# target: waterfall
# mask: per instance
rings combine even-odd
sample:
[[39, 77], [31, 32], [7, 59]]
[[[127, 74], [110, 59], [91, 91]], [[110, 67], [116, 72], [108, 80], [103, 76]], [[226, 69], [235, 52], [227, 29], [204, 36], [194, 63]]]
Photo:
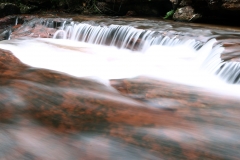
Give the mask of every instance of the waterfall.
[[[55, 34], [53, 38], [58, 39], [66, 39], [83, 42], [117, 47], [121, 49], [126, 49], [135, 50], [141, 52], [146, 52], [152, 46], [184, 46], [198, 51], [198, 58], [195, 62], [210, 73], [215, 74], [220, 77], [225, 81], [229, 83], [240, 83], [239, 78], [240, 71], [238, 62], [230, 63], [223, 63], [220, 57], [223, 50], [223, 46], [219, 45], [214, 46], [217, 42], [213, 40], [209, 43], [202, 42], [198, 40], [193, 39], [180, 34], [168, 32], [155, 31], [140, 29], [131, 26], [119, 25], [114, 25], [104, 26], [88, 24], [84, 22], [82, 23], [78, 23], [72, 22], [67, 24], [64, 22], [62, 26]], [[203, 48], [208, 48], [207, 51]], [[179, 52], [183, 52], [180, 49]]]
[[160, 32], [148, 30], [138, 29], [131, 26], [112, 25], [108, 26], [92, 25], [85, 23], [69, 23], [71, 24], [61, 26], [61, 29], [56, 32], [53, 38], [60, 39], [67, 39], [95, 44], [98, 44], [110, 46], [115, 46], [122, 49], [126, 48], [131, 50], [146, 51], [150, 46], [155, 45], [161, 45], [172, 46], [184, 44], [196, 49], [202, 46], [202, 42], [187, 38], [176, 34], [172, 34], [164, 32]]
[[240, 81], [240, 63], [238, 62], [225, 62], [221, 67], [219, 70], [220, 71], [216, 74], [218, 75], [224, 80], [228, 82], [229, 83], [238, 83], [239, 85]]
[[10, 45], [0, 45], [3, 49], [9, 49], [23, 62], [31, 66], [50, 69], [67, 73], [79, 77], [97, 77], [102, 80], [128, 78], [132, 78], [138, 76], [146, 76], [159, 79], [163, 79], [200, 86], [212, 86], [219, 83], [220, 80], [213, 78], [213, 74], [219, 69], [219, 64], [221, 64], [220, 54], [223, 48], [220, 46], [216, 46], [212, 50], [213, 44], [217, 41], [213, 39], [208, 42], [198, 50], [193, 49], [187, 45], [168, 46], [154, 45], [150, 46], [145, 52], [141, 52], [100, 45], [86, 43], [75, 41], [60, 39], [33, 39], [31, 40], [12, 40]]
[[18, 25], [18, 15], [15, 20], [15, 25]]

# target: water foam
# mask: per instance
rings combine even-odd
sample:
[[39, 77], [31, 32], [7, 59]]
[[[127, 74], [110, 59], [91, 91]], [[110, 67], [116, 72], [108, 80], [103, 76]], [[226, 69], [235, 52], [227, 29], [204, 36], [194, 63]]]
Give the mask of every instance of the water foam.
[[[33, 39], [29, 40], [14, 40], [8, 41], [10, 44], [1, 44], [1, 48], [9, 49], [23, 62], [32, 66], [60, 71], [73, 75], [81, 77], [84, 76], [97, 76], [109, 79], [128, 78], [146, 74], [164, 76], [170, 75], [181, 76], [191, 71], [192, 72], [201, 67], [202, 62], [199, 62], [200, 58], [198, 52], [191, 48], [182, 45], [173, 47], [165, 46], [151, 46], [145, 53], [123, 49], [119, 49], [115, 47], [109, 47], [98, 45], [89, 44], [81, 42], [66, 40], [40, 39]], [[209, 53], [211, 49], [205, 52]]]
[[220, 54], [223, 49], [221, 46], [216, 46], [212, 49], [213, 46], [216, 41], [214, 39], [210, 41], [197, 51], [187, 45], [165, 46], [154, 45], [144, 52], [140, 52], [123, 49], [119, 49], [115, 47], [109, 47], [68, 40], [58, 39], [27, 39], [23, 40], [13, 40], [1, 42], [0, 47], [6, 49], [11, 50], [22, 62], [35, 67], [45, 68], [62, 72], [79, 77], [96, 77], [107, 80], [112, 79], [130, 78], [138, 76], [146, 76], [160, 79], [164, 79], [186, 84], [190, 85], [205, 86], [211, 87], [224, 84], [224, 82], [214, 75], [214, 74], [222, 63], [220, 58]]

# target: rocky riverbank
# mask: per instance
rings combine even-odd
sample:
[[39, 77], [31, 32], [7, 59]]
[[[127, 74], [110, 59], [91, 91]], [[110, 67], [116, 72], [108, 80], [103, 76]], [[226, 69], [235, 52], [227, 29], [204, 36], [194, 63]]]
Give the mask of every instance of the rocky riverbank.
[[52, 1], [44, 0], [35, 1], [33, 0], [19, 0], [21, 1], [13, 0], [7, 2], [6, 4], [6, 0], [0, 0], [0, 17], [15, 14], [36, 13], [36, 12], [49, 10], [54, 11], [75, 13], [80, 14], [87, 15], [96, 14], [120, 16], [147, 16], [164, 17], [168, 11], [173, 10], [174, 15], [169, 17], [176, 21], [194, 22], [192, 21], [211, 23], [217, 23], [235, 25], [239, 25], [238, 17], [240, 16], [240, 0], [206, 0], [208, 1], [202, 0], [140, 0], [142, 1], [134, 0], [130, 1], [124, 0], [78, 0], [80, 1], [72, 0], [50, 0]]

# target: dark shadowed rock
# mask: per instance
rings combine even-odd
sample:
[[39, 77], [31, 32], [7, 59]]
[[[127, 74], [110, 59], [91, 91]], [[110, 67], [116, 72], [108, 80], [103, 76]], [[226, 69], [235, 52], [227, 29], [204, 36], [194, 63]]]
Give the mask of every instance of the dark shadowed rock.
[[30, 4], [24, 5], [26, 4], [20, 4], [20, 10], [22, 14], [25, 14], [30, 13], [38, 9], [38, 7], [34, 5], [28, 5]]
[[136, 0], [129, 1], [123, 0], [102, 0], [104, 1], [96, 2], [95, 6], [96, 4], [95, 10], [97, 10], [101, 13], [111, 14], [116, 15], [122, 15], [122, 16], [126, 15], [130, 15], [129, 13], [131, 12], [134, 13], [132, 12], [136, 13], [131, 15], [133, 16], [164, 16], [165, 13], [171, 9], [171, 3], [167, 0], [144, 0], [140, 1]]
[[10, 3], [0, 3], [0, 17], [4, 17], [4, 16], [16, 14], [20, 14], [20, 8], [14, 4]]
[[[197, 20], [197, 22], [217, 23], [224, 24], [238, 25], [238, 21], [236, 19], [239, 17], [240, 13], [239, 4], [240, 4], [238, 0], [223, 0], [225, 1], [217, 0], [206, 0], [208, 1], [202, 0], [194, 0], [196, 1], [190, 0], [170, 0], [175, 9], [176, 8], [177, 8], [174, 20], [183, 21], [187, 21], [192, 18]], [[180, 13], [179, 11], [180, 8]]]

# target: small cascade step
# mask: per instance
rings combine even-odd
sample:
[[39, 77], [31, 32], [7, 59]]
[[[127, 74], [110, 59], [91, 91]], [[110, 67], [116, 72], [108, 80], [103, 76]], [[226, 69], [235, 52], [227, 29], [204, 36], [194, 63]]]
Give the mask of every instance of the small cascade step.
[[[240, 83], [240, 62], [225, 62], [221, 59], [222, 49], [224, 47], [224, 41], [216, 38], [217, 41], [208, 45], [208, 42], [214, 39], [213, 36], [200, 40], [190, 32], [176, 29], [161, 29], [161, 27], [157, 30], [145, 29], [137, 28], [133, 26], [115, 24], [109, 25], [102, 23], [98, 24], [92, 21], [76, 22], [72, 21], [72, 19], [62, 18], [56, 18], [16, 17], [10, 17], [11, 23], [16, 25], [22, 23], [11, 35], [11, 28], [0, 35], [5, 39], [15, 39], [26, 36], [35, 37], [51, 38], [52, 37], [56, 39], [64, 39], [108, 46], [113, 46], [122, 49], [126, 49], [146, 53], [150, 53], [149, 50], [153, 51], [152, 53], [166, 52], [157, 47], [165, 46], [173, 48], [176, 47], [181, 47], [193, 49], [193, 56], [191, 54], [190, 58], [195, 63], [194, 66], [200, 66], [208, 72], [216, 75], [228, 83]], [[186, 51], [181, 49], [174, 51], [177, 53], [176, 57], [184, 56], [178, 60], [184, 60]], [[169, 56], [169, 54], [166, 56], [162, 57], [161, 62], [165, 58]], [[190, 61], [188, 58], [183, 66]], [[171, 62], [175, 57], [170, 57]], [[27, 20], [23, 23], [22, 19]], [[204, 51], [207, 46], [208, 49]], [[195, 35], [199, 34], [198, 31]], [[195, 56], [195, 58], [191, 58]]]
[[85, 42], [93, 44], [97, 44], [111, 46], [115, 46], [122, 49], [127, 49], [134, 50], [143, 51], [147, 50], [150, 46], [154, 45], [158, 45], [171, 46], [183, 44], [188, 43], [189, 46], [197, 50], [203, 45], [203, 42], [196, 40], [192, 39], [191, 43], [189, 43], [189, 37], [185, 37], [182, 33], [173, 32], [159, 31], [155, 31], [140, 29], [131, 26], [121, 25], [115, 25], [105, 26], [95, 25], [84, 23], [63, 23], [66, 24], [59, 29], [55, 34], [53, 38], [60, 39], [69, 39], [77, 41]]

